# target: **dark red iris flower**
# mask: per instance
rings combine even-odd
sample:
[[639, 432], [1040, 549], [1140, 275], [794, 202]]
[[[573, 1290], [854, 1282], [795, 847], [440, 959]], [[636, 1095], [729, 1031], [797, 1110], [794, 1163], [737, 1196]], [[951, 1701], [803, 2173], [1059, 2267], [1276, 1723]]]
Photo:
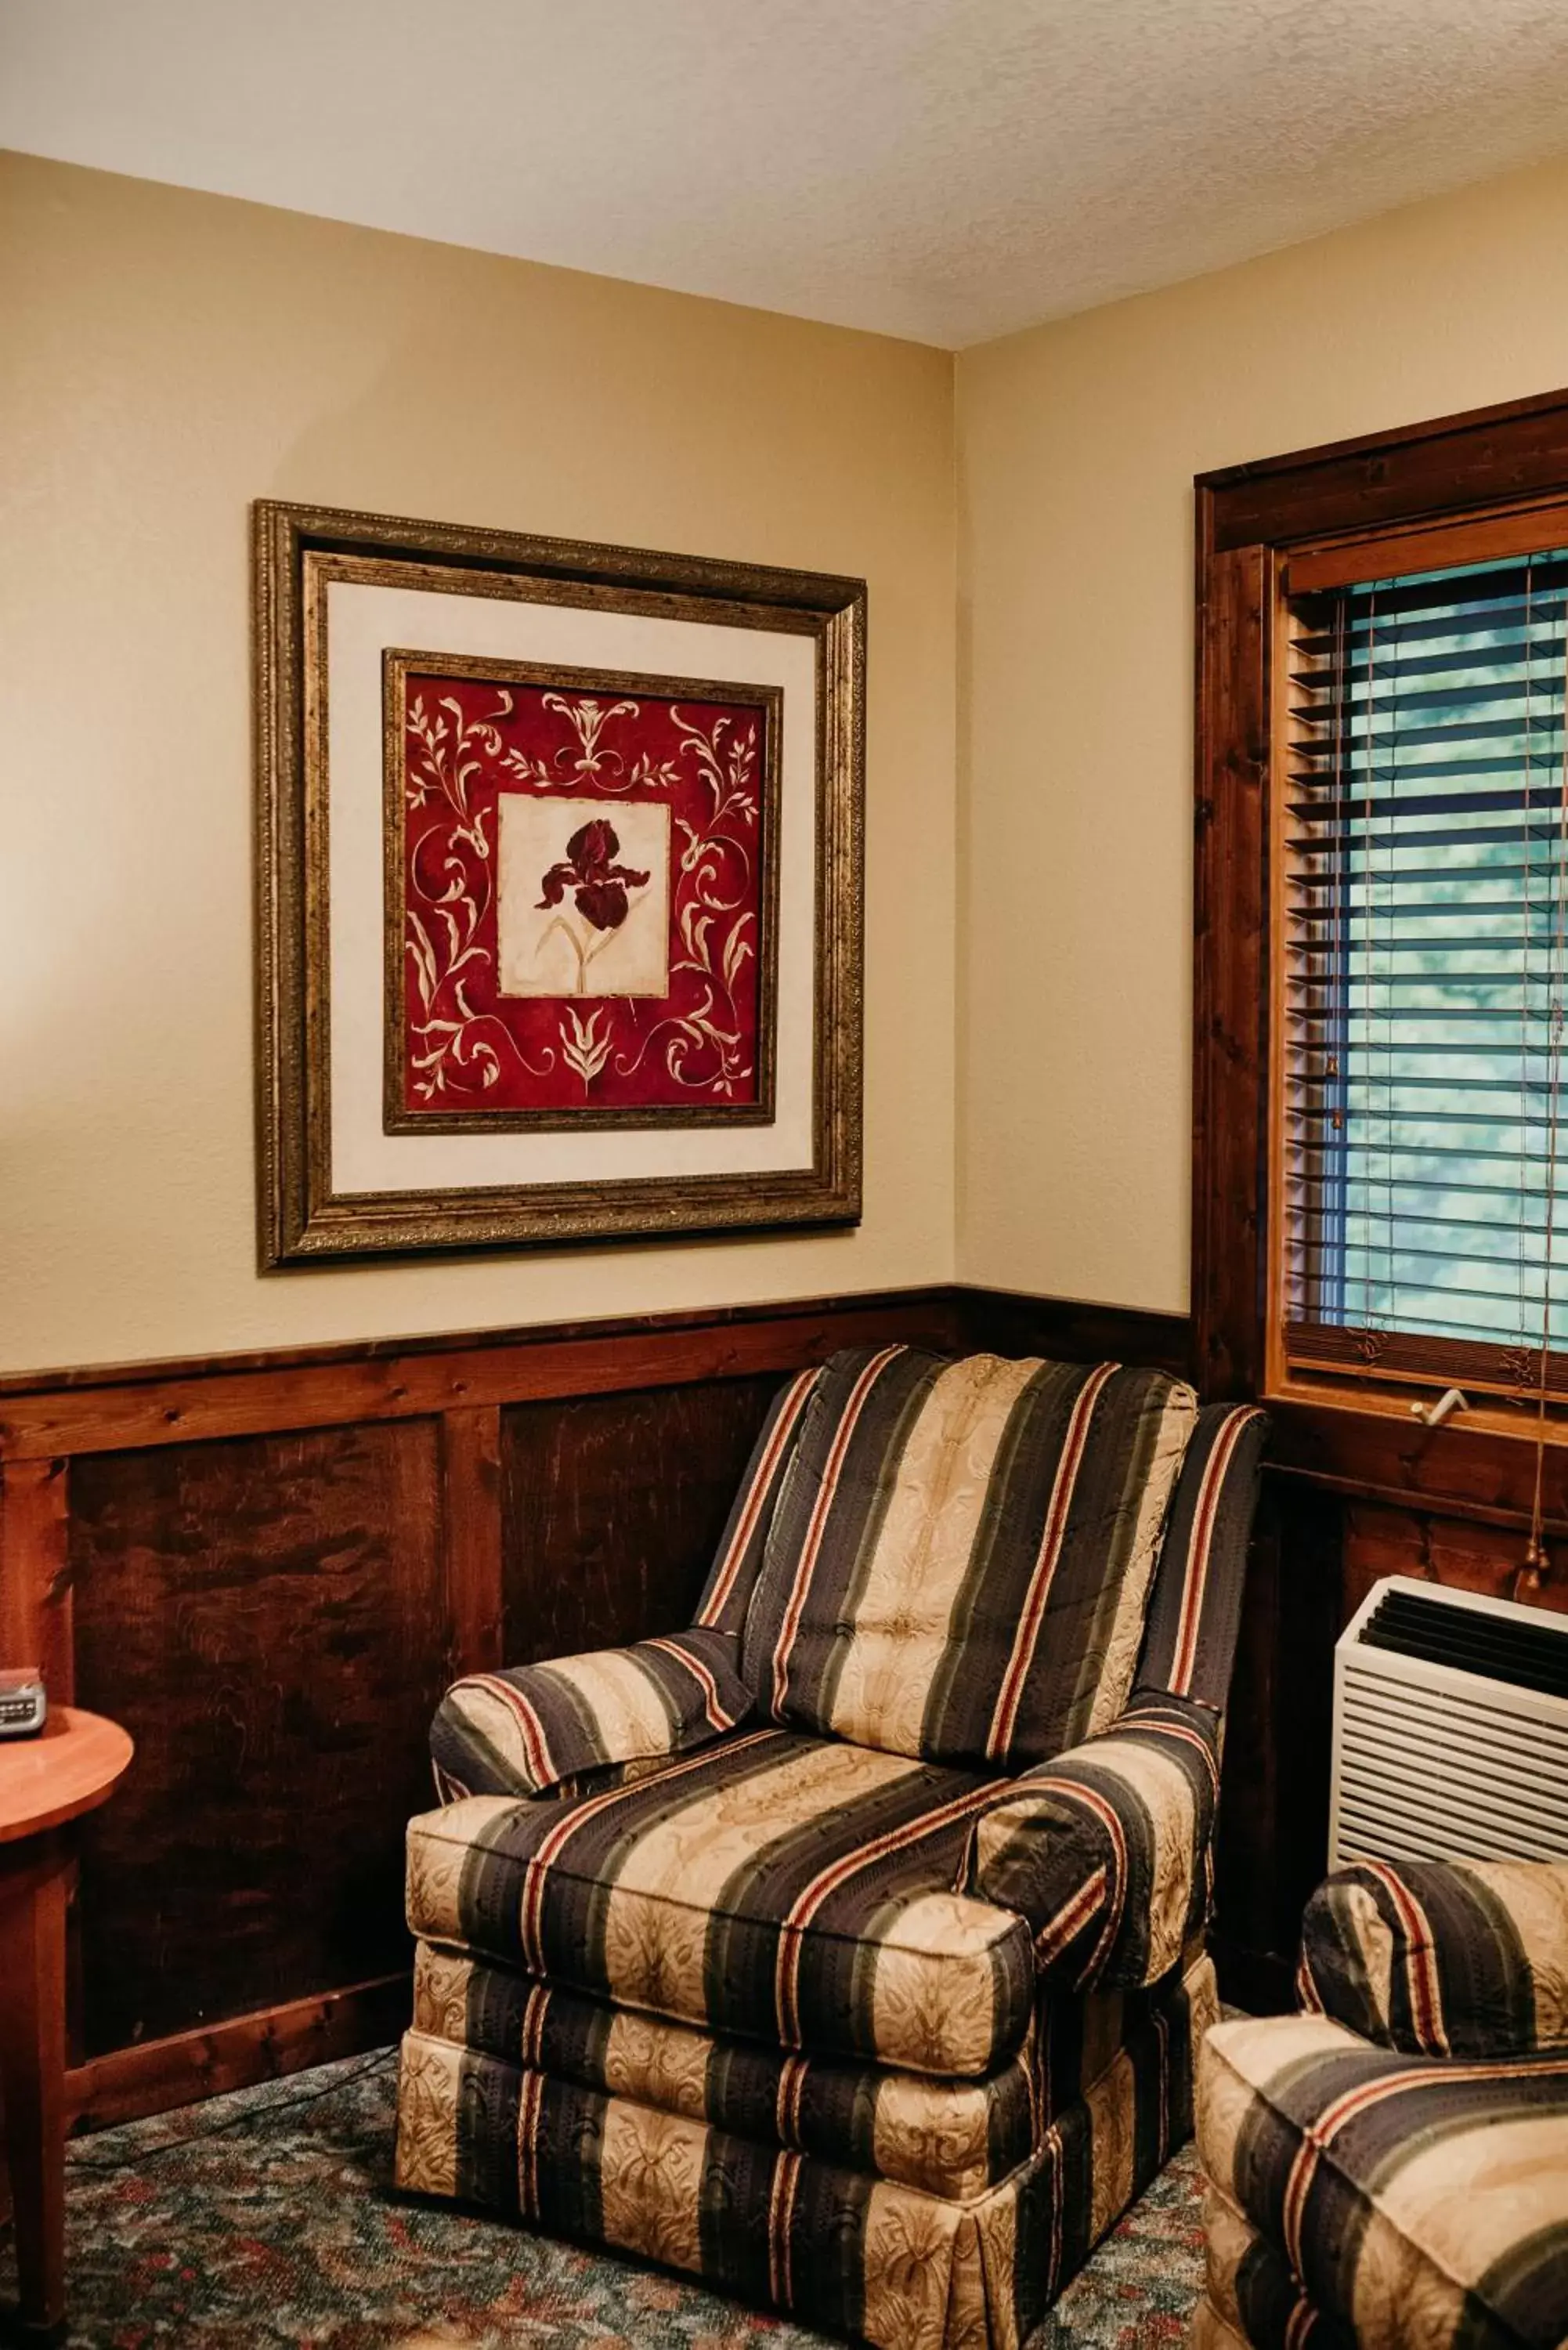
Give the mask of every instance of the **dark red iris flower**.
[[650, 878], [648, 871], [637, 871], [614, 862], [620, 847], [618, 835], [607, 820], [595, 819], [582, 827], [567, 840], [566, 859], [556, 864], [542, 876], [543, 897], [538, 903], [541, 910], [560, 905], [567, 889], [575, 887], [575, 904], [589, 923], [600, 931], [610, 931], [625, 921], [629, 909], [627, 889], [645, 886]]

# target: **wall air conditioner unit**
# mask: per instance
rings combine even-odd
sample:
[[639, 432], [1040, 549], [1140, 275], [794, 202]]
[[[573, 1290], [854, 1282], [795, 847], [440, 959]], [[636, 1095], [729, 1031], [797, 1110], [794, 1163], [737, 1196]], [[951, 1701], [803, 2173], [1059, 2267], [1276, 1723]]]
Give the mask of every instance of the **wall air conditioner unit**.
[[1568, 1858], [1568, 1617], [1397, 1575], [1378, 1581], [1336, 1644], [1330, 1831], [1330, 1867], [1358, 1859]]

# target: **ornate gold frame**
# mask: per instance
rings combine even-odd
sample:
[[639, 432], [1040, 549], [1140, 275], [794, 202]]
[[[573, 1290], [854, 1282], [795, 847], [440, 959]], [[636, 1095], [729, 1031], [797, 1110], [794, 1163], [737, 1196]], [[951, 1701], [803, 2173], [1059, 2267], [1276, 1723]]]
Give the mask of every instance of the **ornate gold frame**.
[[[259, 1253], [264, 1270], [396, 1253], [853, 1223], [860, 1219], [861, 1173], [865, 582], [853, 579], [262, 500], [254, 509], [257, 832]], [[815, 640], [816, 681], [816, 917], [812, 1166], [796, 1170], [404, 1192], [337, 1192], [332, 1183], [329, 1074], [326, 588], [333, 577], [452, 594], [566, 604], [805, 635]]]

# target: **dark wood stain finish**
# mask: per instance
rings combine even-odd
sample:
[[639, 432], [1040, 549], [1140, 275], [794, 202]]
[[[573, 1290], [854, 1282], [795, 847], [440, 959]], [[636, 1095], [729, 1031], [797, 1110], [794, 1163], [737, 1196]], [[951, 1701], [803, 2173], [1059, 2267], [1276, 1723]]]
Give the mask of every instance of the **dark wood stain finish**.
[[771, 1376], [510, 1408], [504, 1421], [504, 1650], [508, 1662], [520, 1663], [618, 1644], [688, 1626], [753, 1443], [781, 1381]]
[[430, 1799], [424, 1731], [446, 1676], [447, 1617], [440, 1553], [437, 1428], [427, 1419], [82, 1458], [72, 1464], [70, 1535], [81, 1701], [124, 1722], [139, 1750], [119, 1803], [84, 1831], [80, 1908], [88, 2057], [402, 1969], [401, 1820]]
[[1487, 504], [1556, 494], [1568, 481], [1568, 391], [1558, 391], [1212, 472], [1199, 478], [1199, 489], [1213, 500], [1211, 545], [1220, 550], [1416, 521]]
[[955, 1342], [971, 1350], [987, 1350], [1006, 1356], [1039, 1355], [1048, 1359], [1083, 1361], [1112, 1360], [1162, 1368], [1181, 1378], [1190, 1376], [1191, 1326], [1187, 1315], [990, 1289], [963, 1288], [958, 1291], [960, 1319]]

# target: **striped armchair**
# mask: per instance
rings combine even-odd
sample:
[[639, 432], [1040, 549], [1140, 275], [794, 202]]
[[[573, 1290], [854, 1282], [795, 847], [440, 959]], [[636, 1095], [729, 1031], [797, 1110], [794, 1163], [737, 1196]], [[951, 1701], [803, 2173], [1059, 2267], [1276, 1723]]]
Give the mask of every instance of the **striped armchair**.
[[1568, 2339], [1568, 1862], [1360, 1863], [1334, 1874], [1315, 1894], [1305, 1915], [1298, 2016], [1223, 2023], [1210, 2031], [1199, 2061], [1198, 2140], [1207, 2176], [1208, 2284], [1194, 2322], [1191, 2350], [1336, 2350], [1357, 2342], [1385, 2350], [1555, 2350]]
[[417, 1949], [415, 2010], [400, 2077], [398, 2181], [698, 2273], [722, 2289], [892, 2350], [1014, 2345], [1190, 2126], [1193, 2035], [1216, 2012], [1204, 1942], [1219, 1748], [1263, 1423], [1251, 1410], [1199, 1409], [1190, 1389], [1156, 1371], [935, 1356], [895, 1346], [843, 1354], [790, 1383], [770, 1411], [691, 1629], [628, 1648], [468, 1679], [447, 1693], [431, 1731], [439, 1808], [410, 1824], [407, 1902]]

